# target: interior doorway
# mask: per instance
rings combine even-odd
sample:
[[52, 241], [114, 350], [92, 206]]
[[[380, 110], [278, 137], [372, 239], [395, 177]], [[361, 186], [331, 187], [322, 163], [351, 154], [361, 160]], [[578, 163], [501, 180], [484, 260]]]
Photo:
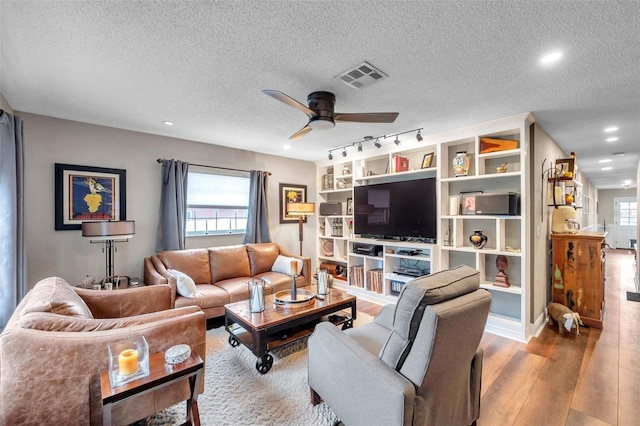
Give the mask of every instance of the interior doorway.
[[618, 248], [629, 248], [631, 241], [637, 238], [637, 197], [614, 197], [614, 225], [612, 231], [612, 238], [608, 243], [611, 247]]

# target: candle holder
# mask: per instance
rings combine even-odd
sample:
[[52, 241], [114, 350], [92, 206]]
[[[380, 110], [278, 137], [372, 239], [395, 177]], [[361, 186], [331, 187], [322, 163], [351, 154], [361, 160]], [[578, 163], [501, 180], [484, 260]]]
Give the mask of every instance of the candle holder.
[[149, 351], [148, 344], [144, 336], [140, 336], [133, 339], [108, 344], [109, 364], [109, 377], [111, 388], [113, 389], [138, 379], [149, 376]]
[[264, 311], [265, 307], [265, 282], [261, 279], [250, 279], [248, 282], [249, 299], [250, 313], [259, 313]]

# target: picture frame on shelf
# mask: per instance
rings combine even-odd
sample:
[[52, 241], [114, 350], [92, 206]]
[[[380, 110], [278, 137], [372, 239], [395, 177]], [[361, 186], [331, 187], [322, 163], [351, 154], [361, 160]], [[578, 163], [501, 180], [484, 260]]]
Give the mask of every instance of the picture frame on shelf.
[[346, 205], [346, 215], [352, 215], [353, 213], [353, 199], [351, 198], [347, 198]]
[[556, 177], [561, 178], [574, 178], [575, 168], [575, 158], [568, 158], [566, 159], [557, 159], [555, 163]]
[[[279, 186], [279, 224], [292, 223], [299, 223], [299, 217], [290, 215], [287, 214], [287, 203], [307, 203], [307, 186], [294, 184], [280, 183]], [[307, 223], [307, 217], [305, 215], [302, 222]]]
[[475, 191], [471, 192], [461, 193], [460, 195], [462, 199], [461, 208], [461, 215], [476, 215], [476, 196], [483, 193], [480, 191]]
[[422, 162], [421, 168], [423, 169], [430, 168], [433, 161], [434, 155], [434, 153], [432, 152], [424, 155]]
[[89, 221], [126, 220], [126, 170], [100, 167], [55, 163], [54, 167], [55, 197], [55, 230], [80, 230], [82, 222]]

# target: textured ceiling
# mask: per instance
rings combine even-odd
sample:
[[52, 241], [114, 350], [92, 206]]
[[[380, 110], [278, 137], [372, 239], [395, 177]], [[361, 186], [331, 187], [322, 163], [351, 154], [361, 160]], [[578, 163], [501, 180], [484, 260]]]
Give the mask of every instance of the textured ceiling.
[[[419, 127], [429, 134], [531, 111], [545, 129], [566, 152], [575, 151], [582, 172], [599, 188], [620, 188], [626, 177], [635, 185], [640, 146], [640, 8], [635, 1], [301, 1], [0, 1], [0, 89], [15, 110], [309, 160], [324, 159], [329, 149], [362, 140], [365, 135], [391, 134]], [[284, 150], [289, 136], [306, 124], [306, 115], [261, 93], [262, 88], [279, 90], [305, 104], [309, 92], [324, 90], [337, 94], [336, 112], [398, 111], [399, 118], [392, 124], [338, 123], [333, 130], [313, 131]], [[340, 83], [334, 76], [366, 60], [390, 76], [385, 80], [359, 91]], [[555, 48], [565, 52], [561, 62], [544, 68], [538, 64], [539, 56]], [[604, 127], [618, 125], [618, 142], [605, 143]], [[613, 158], [614, 170], [602, 173], [598, 159]], [[162, 124], [163, 119], [176, 122], [172, 128]], [[612, 157], [612, 152], [625, 152], [625, 157]], [[205, 162], [184, 155], [182, 160]]]

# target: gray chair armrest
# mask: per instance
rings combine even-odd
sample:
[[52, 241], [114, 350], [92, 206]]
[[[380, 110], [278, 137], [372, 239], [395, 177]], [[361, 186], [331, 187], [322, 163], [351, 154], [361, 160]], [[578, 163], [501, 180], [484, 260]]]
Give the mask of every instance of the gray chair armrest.
[[389, 329], [393, 329], [393, 324], [395, 309], [395, 305], [389, 304], [390, 305], [385, 305], [374, 319], [374, 323], [375, 322]]
[[[415, 395], [415, 387], [410, 381], [380, 360], [377, 356], [366, 351], [351, 338], [336, 327], [328, 323], [319, 323], [308, 341], [308, 384], [332, 409], [343, 422], [351, 426], [376, 424], [395, 425], [410, 424]], [[404, 412], [392, 409], [391, 407], [404, 407]], [[373, 388], [376, 392], [370, 392]]]

